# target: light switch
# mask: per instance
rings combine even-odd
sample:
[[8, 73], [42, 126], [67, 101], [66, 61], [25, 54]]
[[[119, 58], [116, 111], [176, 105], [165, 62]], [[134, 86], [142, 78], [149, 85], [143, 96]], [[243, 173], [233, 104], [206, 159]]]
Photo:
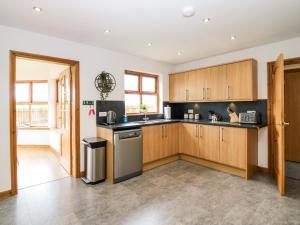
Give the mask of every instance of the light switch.
[[99, 112], [99, 117], [106, 117], [107, 116], [107, 112]]

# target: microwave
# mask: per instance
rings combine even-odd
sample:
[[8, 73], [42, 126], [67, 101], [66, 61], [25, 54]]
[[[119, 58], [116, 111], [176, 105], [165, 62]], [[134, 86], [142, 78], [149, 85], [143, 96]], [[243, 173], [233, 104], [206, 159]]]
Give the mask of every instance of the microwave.
[[255, 124], [259, 123], [258, 122], [258, 115], [256, 111], [246, 111], [248, 112], [240, 113], [239, 114], [239, 123]]

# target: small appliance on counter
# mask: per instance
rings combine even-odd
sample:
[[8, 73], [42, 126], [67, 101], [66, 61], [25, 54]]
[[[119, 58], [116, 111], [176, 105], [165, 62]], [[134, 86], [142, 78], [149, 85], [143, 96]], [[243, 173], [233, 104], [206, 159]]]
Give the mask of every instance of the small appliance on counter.
[[189, 117], [188, 113], [184, 113], [184, 119], [188, 119]]
[[164, 106], [164, 119], [169, 120], [171, 119], [171, 107], [170, 106], [166, 106], [165, 108]]
[[219, 121], [223, 120], [222, 119], [222, 117], [221, 116], [217, 114], [212, 111], [208, 111], [208, 120], [210, 120], [214, 122]]
[[200, 119], [200, 115], [199, 114], [195, 114], [195, 120], [199, 120]]
[[107, 124], [109, 125], [117, 123], [116, 122], [116, 113], [113, 111], [108, 111], [107, 114]]
[[239, 123], [255, 124], [259, 123], [258, 122], [258, 115], [256, 111], [248, 111], [244, 113], [239, 113]]

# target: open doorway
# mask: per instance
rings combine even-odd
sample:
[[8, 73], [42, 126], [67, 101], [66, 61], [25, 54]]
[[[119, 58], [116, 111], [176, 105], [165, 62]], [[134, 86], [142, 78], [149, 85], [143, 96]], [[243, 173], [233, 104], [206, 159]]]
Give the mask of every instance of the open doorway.
[[11, 64], [11, 82], [10, 86], [11, 90], [11, 144], [12, 194], [16, 194], [17, 190], [39, 184], [64, 178], [68, 176], [80, 177], [79, 162], [79, 62], [75, 61], [12, 51], [10, 56]]
[[283, 54], [278, 57], [277, 61], [268, 63], [268, 93], [269, 99], [268, 103], [269, 113], [269, 165], [270, 171], [274, 174], [277, 179], [277, 183], [279, 190], [282, 195], [293, 195], [300, 198], [300, 115], [300, 97], [299, 93], [300, 85], [300, 58], [284, 59]]
[[286, 67], [284, 72], [285, 86], [285, 111], [286, 121], [290, 124], [285, 127], [285, 165], [286, 169], [285, 171], [286, 177], [300, 181], [300, 96], [299, 92], [300, 88], [300, 65], [294, 66]]

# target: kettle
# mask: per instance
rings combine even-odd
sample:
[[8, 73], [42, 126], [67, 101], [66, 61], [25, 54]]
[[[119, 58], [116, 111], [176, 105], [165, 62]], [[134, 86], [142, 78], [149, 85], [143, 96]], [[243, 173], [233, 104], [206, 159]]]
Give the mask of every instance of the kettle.
[[115, 124], [116, 122], [116, 113], [113, 111], [108, 111], [107, 114], [107, 124]]

